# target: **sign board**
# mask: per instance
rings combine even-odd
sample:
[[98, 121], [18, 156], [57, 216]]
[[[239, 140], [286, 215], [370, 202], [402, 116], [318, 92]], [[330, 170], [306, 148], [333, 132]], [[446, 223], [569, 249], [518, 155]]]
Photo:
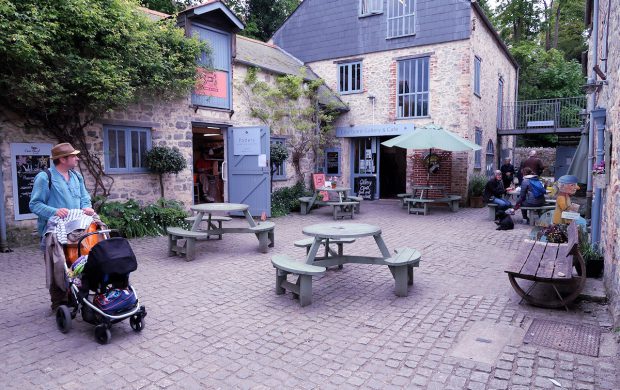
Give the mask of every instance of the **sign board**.
[[376, 191], [377, 178], [373, 176], [369, 176], [365, 177], [354, 177], [354, 191], [357, 195], [357, 196], [361, 197], [366, 200], [374, 200], [374, 198]]
[[[312, 175], [313, 184], [315, 189], [322, 188], [326, 187], [325, 178], [325, 174], [319, 173], [317, 173]], [[327, 191], [323, 191], [319, 192], [319, 194], [325, 202], [329, 199], [329, 195]]]
[[50, 156], [51, 154], [52, 144], [38, 143], [10, 143], [11, 157], [11, 165], [15, 220], [36, 219], [36, 215], [30, 211], [29, 206], [30, 199], [33, 188], [35, 176], [44, 169], [50, 167], [51, 161]]
[[227, 98], [227, 79], [228, 77], [226, 72], [210, 70], [199, 67], [197, 69], [197, 78], [194, 93], [200, 95], [222, 98]]
[[527, 123], [527, 127], [553, 127], [554, 125], [554, 121], [552, 120], [549, 120], [545, 121], [528, 121]]
[[261, 147], [260, 128], [242, 128], [234, 132], [233, 144], [234, 150], [234, 155], [257, 155], [261, 154]]
[[361, 126], [339, 127], [336, 128], [336, 137], [362, 137], [377, 136], [400, 135], [414, 131], [414, 124], [381, 124], [379, 125], [365, 125]]
[[577, 212], [575, 212], [563, 211], [561, 215], [562, 218], [565, 219], [575, 220], [580, 218], [581, 217], [579, 213]]
[[336, 149], [330, 149], [325, 151], [325, 158], [326, 162], [325, 173], [328, 175], [340, 175], [340, 150]]

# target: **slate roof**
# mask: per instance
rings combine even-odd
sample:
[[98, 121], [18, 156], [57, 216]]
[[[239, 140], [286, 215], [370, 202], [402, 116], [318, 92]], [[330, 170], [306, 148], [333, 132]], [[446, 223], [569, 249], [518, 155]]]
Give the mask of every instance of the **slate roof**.
[[[303, 62], [291, 55], [287, 53], [282, 49], [275, 45], [237, 35], [237, 54], [235, 62], [250, 66], [258, 67], [266, 71], [280, 75], [289, 74], [298, 76], [302, 75]], [[330, 89], [326, 86], [322, 86], [319, 90], [321, 96], [319, 100], [322, 104], [330, 103], [334, 105], [341, 111], [348, 111], [347, 105]], [[314, 80], [319, 77], [310, 69], [306, 68], [304, 77], [308, 80]]]

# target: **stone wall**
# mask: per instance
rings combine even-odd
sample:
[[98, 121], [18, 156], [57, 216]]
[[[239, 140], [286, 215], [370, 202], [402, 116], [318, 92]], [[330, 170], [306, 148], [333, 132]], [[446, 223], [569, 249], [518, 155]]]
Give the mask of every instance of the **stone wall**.
[[[610, 133], [613, 141], [609, 168], [610, 182], [603, 192], [603, 201], [601, 236], [601, 245], [605, 258], [604, 280], [610, 303], [610, 309], [613, 315], [616, 327], [620, 327], [620, 183], [620, 72], [620, 42], [617, 38], [620, 34], [620, 9], [616, 6], [608, 6], [612, 0], [599, 0], [599, 51], [598, 55], [600, 68], [607, 76], [607, 83], [596, 95], [596, 106], [605, 108], [607, 113], [606, 124], [606, 131]], [[592, 65], [594, 53], [590, 50], [588, 63]], [[590, 37], [590, 47], [594, 46]], [[608, 61], [599, 61], [605, 57]], [[605, 39], [606, 30], [609, 38]], [[608, 9], [612, 12], [607, 14]]]
[[[488, 141], [492, 141], [495, 149], [494, 158], [497, 164], [499, 153], [496, 131], [498, 74], [504, 76], [504, 98], [507, 102], [515, 96], [516, 70], [483, 24], [479, 20], [472, 34], [472, 39], [434, 45], [413, 47], [385, 52], [369, 53], [353, 58], [337, 58], [308, 64], [327, 84], [334, 91], [338, 91], [338, 62], [354, 59], [362, 62], [363, 90], [359, 93], [341, 95], [341, 99], [349, 105], [350, 111], [338, 119], [336, 126], [341, 127], [393, 123], [412, 123], [416, 128], [433, 122], [474, 142], [476, 126], [483, 130], [482, 145], [482, 167], [485, 167], [485, 152]], [[430, 95], [429, 116], [415, 119], [396, 119], [397, 61], [402, 58], [430, 55]], [[452, 154], [450, 186], [455, 194], [466, 196], [468, 176], [473, 172], [474, 153], [465, 152]], [[487, 60], [482, 68], [481, 99], [473, 95], [473, 69], [474, 53]], [[347, 184], [350, 177], [349, 159], [350, 139], [343, 138], [341, 142], [343, 150], [343, 177]], [[415, 151], [408, 150], [407, 159], [408, 163], [407, 177], [417, 181], [426, 181], [426, 174], [418, 178], [413, 164]], [[513, 137], [504, 137], [502, 148], [512, 148]], [[478, 17], [472, 11], [472, 19]], [[407, 189], [412, 183], [408, 180]]]
[[515, 167], [515, 169], [518, 169], [522, 161], [526, 160], [529, 156], [530, 151], [536, 150], [537, 154], [537, 157], [541, 159], [544, 169], [542, 176], [554, 177], [554, 169], [556, 162], [556, 148], [546, 148], [524, 147], [518, 147], [514, 149], [514, 155], [512, 159], [512, 163]]

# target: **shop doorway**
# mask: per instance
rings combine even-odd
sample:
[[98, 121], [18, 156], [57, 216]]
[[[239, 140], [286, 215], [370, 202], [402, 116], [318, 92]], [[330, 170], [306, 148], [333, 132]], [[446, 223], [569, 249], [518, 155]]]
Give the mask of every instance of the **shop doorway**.
[[224, 188], [222, 174], [222, 165], [224, 161], [224, 142], [223, 131], [221, 127], [214, 125], [194, 125], [192, 129], [193, 135], [193, 169], [194, 175], [193, 198], [195, 204], [201, 203], [224, 202]]
[[[397, 194], [406, 192], [406, 171], [407, 167], [406, 158], [406, 149], [398, 147], [387, 147], [380, 145], [380, 157], [381, 161], [379, 174], [380, 180], [380, 198], [396, 198]], [[380, 142], [385, 141], [394, 137], [381, 137]]]

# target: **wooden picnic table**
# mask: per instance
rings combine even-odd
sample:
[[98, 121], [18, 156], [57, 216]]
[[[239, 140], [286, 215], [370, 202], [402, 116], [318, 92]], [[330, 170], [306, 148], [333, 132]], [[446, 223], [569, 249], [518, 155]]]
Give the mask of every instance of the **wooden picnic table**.
[[[198, 240], [204, 240], [213, 235], [218, 236], [228, 233], [246, 233], [255, 234], [259, 242], [259, 249], [262, 253], [266, 253], [269, 247], [274, 247], [274, 233], [275, 223], [269, 221], [256, 223], [249, 211], [249, 206], [245, 204], [227, 203], [206, 203], [190, 206], [190, 209], [197, 214], [189, 219], [194, 221], [190, 231], [177, 227], [168, 227], [167, 232], [169, 236], [169, 255], [172, 256], [176, 254], [185, 256], [188, 261], [195, 257], [195, 242]], [[249, 226], [241, 227], [226, 227], [216, 226], [213, 222], [214, 219], [213, 212], [242, 212]], [[204, 222], [208, 223], [206, 229], [201, 229], [201, 224]], [[180, 240], [186, 240], [182, 246], [177, 243]]]
[[308, 208], [308, 212], [311, 210], [315, 203], [323, 203], [322, 199], [317, 202], [317, 198], [319, 197], [320, 193], [324, 191], [330, 193], [337, 193], [340, 203], [347, 199], [347, 195], [351, 188], [349, 187], [337, 187], [333, 188], [331, 187], [323, 187], [315, 188], [313, 196], [309, 203]]
[[[395, 295], [403, 297], [408, 295], [408, 286], [413, 284], [413, 267], [418, 267], [421, 255], [417, 250], [410, 248], [397, 248], [393, 254], [388, 250], [381, 236], [381, 229], [375, 225], [356, 223], [338, 223], [334, 222], [307, 226], [302, 229], [303, 234], [313, 237], [313, 241], [305, 259], [305, 263], [299, 262], [285, 255], [277, 255], [272, 258], [272, 263], [276, 270], [276, 295], [284, 294], [286, 290], [292, 291], [294, 297], [299, 299], [301, 306], [312, 304], [312, 277], [324, 274], [327, 266], [340, 266], [346, 263], [385, 265], [389, 267], [395, 281]], [[330, 240], [336, 240], [340, 241], [354, 239], [363, 237], [373, 237], [382, 256], [364, 256], [344, 255], [341, 249], [337, 252], [328, 249], [322, 257], [317, 256], [320, 246], [329, 247]], [[289, 282], [286, 277], [290, 274], [299, 275], [296, 283]]]

